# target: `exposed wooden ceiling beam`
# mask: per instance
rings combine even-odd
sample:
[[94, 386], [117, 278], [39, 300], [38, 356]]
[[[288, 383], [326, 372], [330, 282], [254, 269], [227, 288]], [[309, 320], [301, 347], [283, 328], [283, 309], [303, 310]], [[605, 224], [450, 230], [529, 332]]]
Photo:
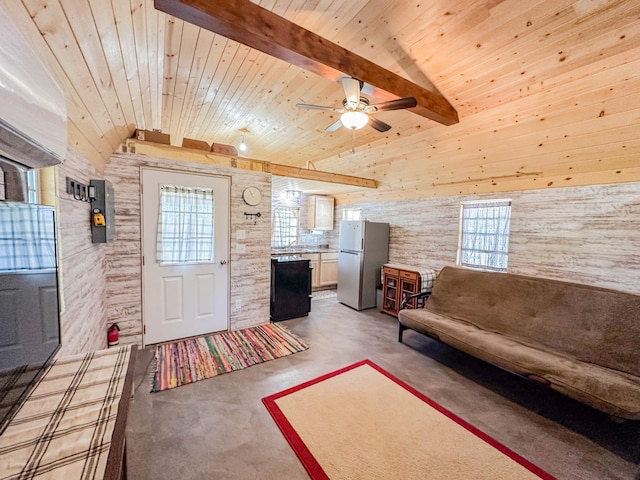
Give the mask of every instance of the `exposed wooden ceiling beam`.
[[287, 166], [279, 164], [271, 164], [270, 165], [270, 170], [273, 175], [332, 183], [368, 188], [377, 188], [377, 182], [372, 179], [347, 175], [296, 167]]
[[154, 0], [155, 8], [176, 17], [233, 40], [334, 81], [348, 75], [381, 89], [381, 100], [389, 100], [400, 97], [415, 97], [418, 105], [410, 111], [445, 125], [458, 124], [458, 115], [453, 106], [437, 91], [432, 91], [418, 85], [295, 24], [248, 0]]
[[123, 151], [141, 155], [214, 165], [231, 168], [237, 168], [254, 171], [258, 171], [280, 176], [367, 188], [377, 188], [377, 182], [372, 179], [303, 168], [271, 163], [265, 161], [202, 151], [197, 149], [178, 147], [133, 139], [127, 139], [123, 146]]

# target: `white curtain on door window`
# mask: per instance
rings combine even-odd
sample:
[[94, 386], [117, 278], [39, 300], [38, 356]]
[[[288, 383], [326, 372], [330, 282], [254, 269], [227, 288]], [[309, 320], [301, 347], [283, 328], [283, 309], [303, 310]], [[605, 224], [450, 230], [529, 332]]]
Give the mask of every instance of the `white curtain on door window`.
[[214, 249], [214, 219], [215, 207], [213, 189], [208, 189], [170, 185], [163, 185], [161, 189], [158, 222], [157, 247], [157, 260], [162, 263], [212, 262]]
[[507, 269], [511, 205], [511, 201], [497, 201], [495, 202], [483, 202], [463, 204], [462, 215], [461, 264], [467, 266], [480, 266], [484, 268], [493, 269], [502, 271]]
[[52, 269], [56, 267], [56, 250], [53, 212], [51, 208], [26, 203], [10, 202], [0, 202], [0, 271]]

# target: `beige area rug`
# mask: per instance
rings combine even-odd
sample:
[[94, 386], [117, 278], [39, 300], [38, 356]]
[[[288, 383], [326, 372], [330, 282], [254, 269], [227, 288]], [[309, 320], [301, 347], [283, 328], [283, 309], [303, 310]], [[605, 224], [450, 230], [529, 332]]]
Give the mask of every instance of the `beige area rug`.
[[550, 479], [554, 478], [508, 448], [496, 441], [368, 360], [358, 363], [265, 398], [263, 402], [307, 470], [312, 479], [464, 479], [509, 480]]

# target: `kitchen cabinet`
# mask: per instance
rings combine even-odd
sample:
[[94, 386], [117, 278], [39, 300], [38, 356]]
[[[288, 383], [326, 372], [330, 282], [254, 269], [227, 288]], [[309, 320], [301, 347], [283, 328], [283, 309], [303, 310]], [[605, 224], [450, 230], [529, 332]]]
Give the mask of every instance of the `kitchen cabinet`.
[[[424, 291], [430, 291], [435, 277], [435, 272], [431, 270], [420, 271], [419, 269], [409, 266], [389, 264], [383, 265], [383, 289], [382, 296], [383, 300], [382, 311], [397, 317], [398, 312], [404, 299], [410, 295]], [[406, 308], [423, 308], [427, 298], [426, 296], [420, 298], [408, 300]], [[429, 279], [423, 284], [423, 278]]]
[[330, 286], [337, 284], [338, 270], [338, 252], [328, 252], [326, 253], [313, 253], [299, 254], [300, 257], [310, 260], [310, 265], [312, 269], [312, 288], [317, 289]]
[[319, 286], [325, 286], [336, 285], [338, 278], [338, 253], [331, 252], [329, 253], [320, 253], [320, 259]]
[[334, 197], [329, 196], [312, 195], [308, 197], [307, 228], [311, 230], [333, 230], [334, 226]]
[[320, 286], [320, 254], [314, 253], [309, 254], [300, 254], [299, 256], [306, 259], [310, 260], [310, 266], [312, 269], [312, 282], [311, 284], [312, 288], [316, 288]]

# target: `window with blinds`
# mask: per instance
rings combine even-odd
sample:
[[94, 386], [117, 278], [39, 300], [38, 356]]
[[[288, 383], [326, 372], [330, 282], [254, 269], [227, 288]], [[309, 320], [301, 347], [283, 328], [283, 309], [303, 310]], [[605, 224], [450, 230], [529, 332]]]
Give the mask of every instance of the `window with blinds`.
[[508, 250], [510, 226], [511, 200], [489, 200], [491, 201], [461, 202], [460, 221], [460, 230], [457, 265], [500, 271], [506, 271], [508, 262]]

